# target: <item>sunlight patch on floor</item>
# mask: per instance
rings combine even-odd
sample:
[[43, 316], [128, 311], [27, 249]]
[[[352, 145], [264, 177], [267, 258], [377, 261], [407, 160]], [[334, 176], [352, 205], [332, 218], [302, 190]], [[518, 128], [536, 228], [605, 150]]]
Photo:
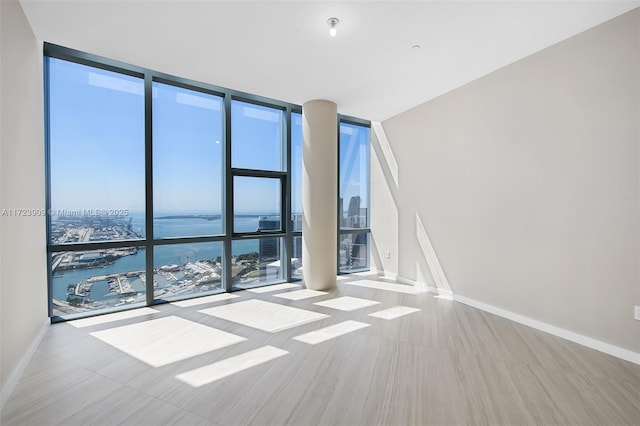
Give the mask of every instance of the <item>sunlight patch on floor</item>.
[[273, 296], [289, 300], [301, 300], [309, 298], [316, 297], [324, 295], [329, 294], [328, 292], [312, 290], [308, 289], [304, 289], [300, 290], [294, 291], [278, 294]]
[[161, 318], [91, 333], [91, 335], [141, 361], [155, 367], [159, 367], [244, 341], [245, 338], [175, 316]]
[[316, 305], [330, 308], [345, 311], [351, 311], [375, 305], [381, 302], [371, 300], [358, 298], [346, 296], [336, 298], [320, 302], [313, 303]]
[[328, 315], [260, 300], [250, 300], [202, 310], [198, 312], [250, 327], [265, 331], [274, 333], [322, 319], [327, 318]]
[[267, 362], [290, 353], [284, 350], [270, 346], [265, 346], [258, 349], [251, 351], [199, 368], [177, 375], [176, 378], [193, 387], [199, 387]]
[[410, 307], [402, 306], [397, 306], [390, 308], [369, 314], [369, 316], [383, 319], [388, 320], [394, 319], [402, 316], [421, 311], [420, 309]]
[[349, 320], [334, 325], [317, 330], [294, 337], [293, 339], [296, 340], [313, 345], [335, 338], [360, 329], [365, 328], [370, 326], [370, 324]]

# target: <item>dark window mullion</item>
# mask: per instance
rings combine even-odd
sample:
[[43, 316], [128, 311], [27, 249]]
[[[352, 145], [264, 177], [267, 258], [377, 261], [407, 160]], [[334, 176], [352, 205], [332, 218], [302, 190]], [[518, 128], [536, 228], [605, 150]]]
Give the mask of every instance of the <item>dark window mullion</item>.
[[270, 178], [277, 179], [281, 179], [287, 176], [287, 172], [277, 171], [250, 169], [232, 168], [231, 172], [233, 176], [251, 177]]
[[258, 239], [262, 237], [284, 237], [288, 235], [284, 232], [279, 230], [275, 230], [273, 231], [250, 232], [238, 233], [234, 233], [232, 237], [234, 240], [249, 239]]
[[44, 88], [44, 109], [45, 165], [45, 206], [47, 214], [45, 223], [46, 229], [47, 259], [47, 295], [48, 299], [47, 308], [49, 317], [53, 317], [53, 308], [52, 304], [53, 298], [53, 290], [52, 288], [53, 274], [51, 269], [52, 261], [50, 252], [51, 248], [51, 183], [50, 173], [51, 169], [50, 164], [50, 98], [49, 94], [50, 90], [50, 71], [49, 64], [50, 58], [45, 56], [43, 62]]
[[230, 92], [231, 100], [254, 105], [275, 109], [279, 110], [284, 112], [289, 104], [282, 102], [266, 98], [259, 96], [232, 90]]
[[231, 260], [232, 254], [232, 239], [234, 223], [233, 188], [232, 149], [231, 96], [228, 91], [224, 98], [225, 136], [225, 159], [224, 200], [225, 212], [224, 216], [225, 232], [226, 237], [224, 241], [223, 252], [223, 286], [226, 292], [232, 292], [232, 264]]
[[284, 243], [284, 247], [281, 254], [283, 277], [285, 282], [291, 281], [291, 268], [292, 248], [293, 244], [291, 234], [293, 227], [291, 219], [292, 215], [292, 195], [291, 191], [292, 185], [292, 128], [291, 107], [287, 107], [285, 114], [285, 128], [284, 134], [285, 138], [283, 146], [283, 160], [285, 164], [286, 175], [285, 182], [283, 182], [282, 200], [283, 210], [283, 216], [281, 220], [282, 226], [282, 230], [286, 233], [286, 237], [283, 239]]
[[361, 233], [368, 233], [372, 232], [370, 228], [340, 228], [339, 231], [340, 234], [344, 234]]
[[340, 189], [341, 161], [341, 157], [340, 153], [341, 149], [340, 130], [341, 119], [339, 114], [338, 119], [336, 132], [337, 132], [337, 178], [336, 177], [337, 185], [337, 204], [338, 208], [336, 212], [337, 228], [336, 237], [336, 252], [337, 256], [336, 261], [338, 275], [340, 272], [340, 239], [341, 221], [343, 213], [344, 207], [344, 200], [340, 204], [341, 193]]
[[152, 72], [152, 78], [153, 82], [192, 91], [223, 98], [225, 94], [224, 90], [215, 86], [205, 84], [170, 76], [166, 76], [156, 72]]
[[153, 113], [152, 109], [153, 99], [153, 82], [151, 73], [146, 73], [144, 83], [145, 109], [145, 194], [146, 198], [145, 203], [145, 209], [146, 265], [145, 293], [147, 306], [154, 305], [154, 270], [153, 266], [154, 260], [153, 240], [154, 238], [153, 215], [153, 143]]
[[133, 77], [144, 78], [146, 69], [118, 61], [105, 58], [72, 49], [59, 46], [45, 42], [44, 45], [44, 56], [54, 58], [87, 66], [126, 75]]
[[153, 246], [169, 245], [191, 243], [223, 242], [227, 238], [223, 235], [218, 236], [213, 236], [191, 237], [185, 237], [167, 238], [153, 239]]

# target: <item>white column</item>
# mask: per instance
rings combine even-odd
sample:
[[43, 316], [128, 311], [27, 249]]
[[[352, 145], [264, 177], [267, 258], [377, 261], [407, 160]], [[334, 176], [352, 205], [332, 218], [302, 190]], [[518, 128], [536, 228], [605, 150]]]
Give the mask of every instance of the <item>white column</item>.
[[307, 289], [325, 290], [336, 288], [337, 260], [337, 175], [338, 171], [337, 134], [337, 104], [324, 100], [313, 100], [303, 104], [303, 179], [302, 202], [303, 218], [303, 278]]

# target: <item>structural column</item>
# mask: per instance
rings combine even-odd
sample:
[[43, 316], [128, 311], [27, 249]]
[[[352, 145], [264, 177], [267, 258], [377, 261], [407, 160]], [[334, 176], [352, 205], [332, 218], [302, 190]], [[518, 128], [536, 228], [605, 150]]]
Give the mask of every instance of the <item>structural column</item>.
[[303, 180], [302, 201], [303, 219], [303, 278], [307, 288], [315, 290], [328, 290], [336, 287], [337, 259], [337, 175], [338, 171], [337, 134], [338, 121], [336, 103], [324, 100], [313, 100], [303, 104]]

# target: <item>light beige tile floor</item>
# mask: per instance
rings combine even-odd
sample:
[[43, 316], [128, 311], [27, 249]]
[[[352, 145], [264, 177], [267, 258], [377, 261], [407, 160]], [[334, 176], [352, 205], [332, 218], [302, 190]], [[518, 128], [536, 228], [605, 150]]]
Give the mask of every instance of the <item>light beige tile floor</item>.
[[[205, 304], [164, 304], [140, 316], [115, 316], [78, 328], [69, 323], [52, 325], [0, 416], [1, 425], [244, 425], [315, 425], [538, 424], [613, 425], [640, 424], [640, 367], [449, 300], [442, 299], [364, 274], [340, 280], [337, 291], [298, 300], [278, 297], [284, 291], [298, 291], [300, 286], [280, 286], [278, 291], [242, 291], [234, 298], [210, 298]], [[117, 335], [114, 330], [129, 330], [128, 338], [149, 324], [159, 344], [151, 364], [143, 345], [133, 352], [117, 340], [97, 338]], [[235, 315], [231, 320], [206, 314], [208, 310], [235, 305], [242, 311], [243, 306], [262, 307], [270, 316], [262, 329], [235, 316], [238, 309], [218, 310]], [[377, 304], [348, 304], [350, 312], [316, 304], [344, 297], [369, 300]], [[297, 323], [292, 311], [316, 321]], [[175, 330], [178, 324], [186, 326], [184, 336]], [[167, 334], [163, 336], [157, 325], [166, 325]], [[169, 360], [166, 354], [181, 355]]]

